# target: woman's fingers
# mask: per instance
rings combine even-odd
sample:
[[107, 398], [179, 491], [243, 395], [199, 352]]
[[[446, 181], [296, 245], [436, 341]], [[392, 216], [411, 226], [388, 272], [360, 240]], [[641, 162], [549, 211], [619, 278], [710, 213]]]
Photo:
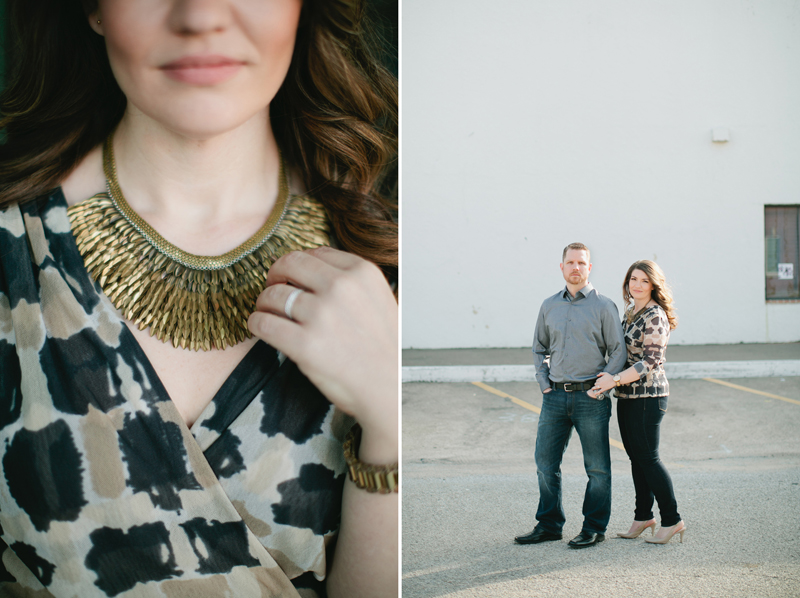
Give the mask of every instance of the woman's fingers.
[[[267, 287], [259, 296], [248, 324], [252, 333], [281, 351], [299, 367], [326, 397], [344, 411], [355, 416], [366, 430], [391, 436], [396, 434], [397, 376], [397, 303], [380, 269], [362, 258], [329, 248], [287, 254], [275, 262], [269, 270]], [[287, 317], [287, 303], [291, 318]]]
[[[300, 288], [286, 284], [275, 284], [266, 288], [259, 296], [256, 303], [256, 311], [268, 312], [299, 322], [305, 322], [304, 314], [308, 313], [308, 305], [313, 299], [310, 293]], [[288, 306], [290, 313], [286, 313]]]
[[276, 314], [260, 311], [255, 311], [248, 317], [248, 328], [253, 335], [290, 356], [297, 352], [304, 341], [304, 332], [298, 323]]
[[322, 246], [305, 252], [341, 270], [346, 270], [355, 267], [364, 261], [364, 260], [352, 254], [331, 248], [331, 247]]
[[615, 384], [611, 375], [606, 372], [601, 373], [596, 381], [595, 387], [601, 391], [603, 391], [612, 388]]
[[267, 288], [273, 285], [290, 283], [296, 286], [311, 290], [323, 290], [327, 282], [336, 276], [338, 269], [308, 251], [287, 253], [274, 262], [269, 270], [267, 278]]
[[328, 247], [319, 247], [311, 250], [300, 252], [293, 252], [280, 257], [270, 268], [267, 280], [267, 286], [289, 283], [313, 291], [324, 291], [330, 288], [337, 280], [341, 280], [343, 273], [348, 272], [358, 277], [385, 283], [382, 272], [377, 266], [355, 255]]

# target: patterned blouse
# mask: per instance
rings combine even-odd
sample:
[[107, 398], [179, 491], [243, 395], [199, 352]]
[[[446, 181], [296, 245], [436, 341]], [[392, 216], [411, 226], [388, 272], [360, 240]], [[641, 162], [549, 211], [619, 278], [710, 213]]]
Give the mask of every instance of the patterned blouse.
[[656, 305], [641, 309], [628, 323], [628, 318], [633, 308], [627, 311], [622, 322], [628, 355], [625, 370], [633, 366], [641, 378], [635, 382], [617, 387], [615, 391], [615, 396], [622, 399], [627, 399], [666, 396], [669, 394], [669, 385], [664, 369], [665, 355], [670, 333], [669, 321], [665, 312], [661, 306]]
[[324, 577], [340, 518], [345, 469], [341, 441], [353, 422], [329, 403], [293, 364], [264, 342], [257, 342], [189, 430], [140, 346], [100, 288], [89, 277], [72, 236], [64, 196], [58, 188], [46, 197], [0, 211], [0, 564], [0, 596], [174, 598], [209, 596], [324, 597]]

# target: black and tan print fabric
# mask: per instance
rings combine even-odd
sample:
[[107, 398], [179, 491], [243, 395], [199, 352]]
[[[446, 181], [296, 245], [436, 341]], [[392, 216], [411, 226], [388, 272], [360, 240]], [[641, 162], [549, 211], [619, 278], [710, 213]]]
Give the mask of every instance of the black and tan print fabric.
[[231, 375], [192, 428], [188, 429], [137, 342], [108, 300], [88, 276], [71, 234], [64, 195], [58, 189], [46, 197], [0, 213], [0, 596], [54, 597], [197, 598], [204, 596], [252, 597], [324, 597], [324, 579], [330, 551], [339, 525], [345, 468], [341, 444], [352, 420], [334, 408], [289, 360], [259, 341]]
[[640, 376], [639, 380], [627, 385], [622, 385], [615, 389], [615, 395], [619, 398], [634, 398], [667, 396], [669, 392], [669, 385], [663, 365], [670, 332], [669, 322], [665, 312], [658, 304], [643, 309], [635, 315], [629, 324], [627, 312], [622, 322], [627, 350], [627, 361], [625, 369], [634, 367]]

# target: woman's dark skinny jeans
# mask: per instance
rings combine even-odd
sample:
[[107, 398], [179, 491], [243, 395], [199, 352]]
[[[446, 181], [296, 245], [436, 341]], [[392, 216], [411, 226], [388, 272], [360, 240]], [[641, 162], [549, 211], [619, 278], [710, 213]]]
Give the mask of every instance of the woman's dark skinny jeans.
[[634, 521], [646, 521], [653, 518], [653, 502], [655, 498], [659, 506], [662, 527], [669, 527], [677, 524], [682, 519], [678, 513], [671, 479], [659, 456], [660, 423], [667, 410], [668, 396], [617, 400], [617, 415], [622, 440], [631, 462], [632, 474], [636, 496]]

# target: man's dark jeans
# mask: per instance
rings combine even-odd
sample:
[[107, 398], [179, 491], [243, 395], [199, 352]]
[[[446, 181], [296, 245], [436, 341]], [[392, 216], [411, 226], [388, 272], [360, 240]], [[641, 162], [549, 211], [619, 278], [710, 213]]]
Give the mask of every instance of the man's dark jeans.
[[628, 399], [617, 399], [617, 415], [622, 440], [630, 460], [636, 497], [636, 504], [634, 516], [635, 521], [646, 521], [653, 518], [653, 503], [655, 498], [659, 505], [662, 527], [668, 527], [676, 524], [682, 519], [678, 513], [671, 479], [659, 456], [660, 423], [667, 409], [668, 396], [661, 397]]
[[586, 489], [583, 507], [584, 519], [582, 529], [593, 533], [605, 533], [610, 516], [611, 498], [611, 468], [609, 442], [609, 421], [611, 413], [611, 400], [607, 397], [600, 400], [591, 398], [583, 391], [568, 392], [554, 388], [543, 396], [542, 411], [539, 419], [535, 455], [539, 486], [539, 503], [536, 516], [538, 527], [551, 532], [560, 533], [565, 522], [565, 516], [562, 504], [561, 477], [561, 462], [574, 426], [579, 436], [583, 451], [585, 469], [589, 479]]

